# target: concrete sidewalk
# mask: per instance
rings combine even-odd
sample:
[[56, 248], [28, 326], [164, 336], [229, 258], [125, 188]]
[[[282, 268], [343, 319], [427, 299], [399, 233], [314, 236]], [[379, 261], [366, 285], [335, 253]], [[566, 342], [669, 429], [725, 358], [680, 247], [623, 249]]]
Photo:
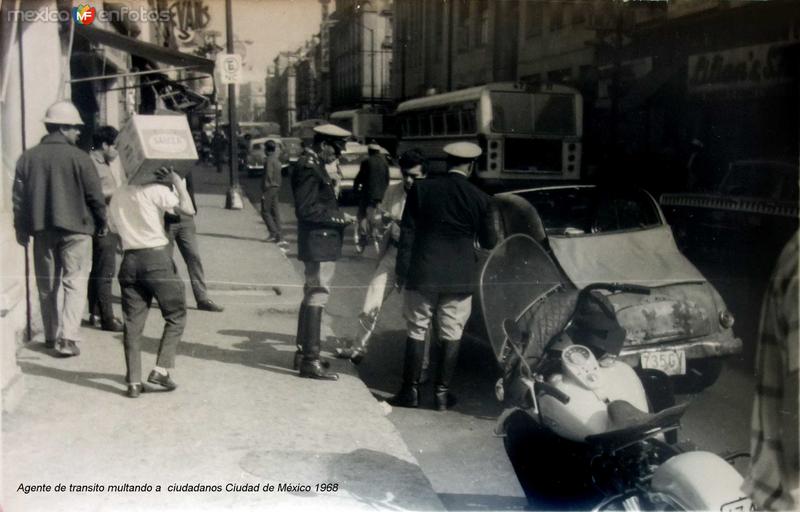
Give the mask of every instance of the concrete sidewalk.
[[[148, 393], [135, 400], [125, 397], [124, 362], [120, 335], [87, 328], [80, 358], [56, 359], [38, 343], [29, 344], [17, 356], [26, 378], [27, 394], [14, 412], [3, 416], [3, 511], [58, 510], [208, 510], [386, 509], [439, 510], [444, 507], [379, 403], [343, 361], [332, 361], [335, 370], [345, 370], [337, 383], [300, 379], [291, 368], [301, 281], [292, 264], [275, 245], [263, 243], [267, 233], [255, 209], [245, 200], [244, 211], [224, 210], [225, 177], [209, 167], [196, 168], [198, 210], [197, 225], [211, 297], [227, 309], [219, 314], [197, 311], [187, 288], [188, 323], [173, 376], [180, 387], [173, 393]], [[143, 372], [150, 372], [163, 323], [157, 310], [152, 308], [145, 333]], [[131, 490], [111, 490], [110, 485], [148, 486]], [[50, 486], [50, 490], [33, 490], [27, 494], [20, 486]], [[93, 487], [72, 492], [69, 484]], [[66, 491], [55, 490], [57, 483], [66, 485]], [[219, 488], [197, 489], [197, 484]]]

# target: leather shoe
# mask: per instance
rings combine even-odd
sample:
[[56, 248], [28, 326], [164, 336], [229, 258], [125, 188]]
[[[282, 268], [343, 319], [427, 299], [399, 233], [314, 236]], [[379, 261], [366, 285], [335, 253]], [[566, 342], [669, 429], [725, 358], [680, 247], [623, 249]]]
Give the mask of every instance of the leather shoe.
[[208, 298], [207, 300], [202, 301], [197, 303], [197, 309], [202, 311], [215, 312], [220, 312], [224, 311], [224, 307], [217, 304]]
[[92, 314], [89, 318], [89, 323], [91, 326], [99, 329], [102, 328], [102, 320], [100, 316]]
[[145, 389], [141, 383], [139, 384], [128, 384], [127, 391], [126, 395], [130, 398], [138, 398], [141, 392], [145, 392]]
[[75, 341], [66, 339], [62, 339], [57, 341], [55, 347], [58, 354], [62, 357], [69, 357], [76, 356], [80, 355], [80, 351]]
[[299, 376], [301, 377], [322, 380], [329, 380], [333, 381], [338, 380], [338, 374], [334, 373], [329, 373], [325, 370], [324, 366], [320, 360], [311, 360], [313, 361], [303, 360], [300, 364]]
[[56, 345], [56, 341], [54, 340], [45, 340], [44, 344], [46, 349], [55, 349]]
[[[298, 350], [294, 353], [293, 364], [293, 370], [299, 370], [301, 364], [303, 359], [302, 351]], [[330, 363], [325, 360], [320, 360], [320, 364], [324, 369], [328, 369], [330, 367]]]
[[124, 326], [123, 322], [116, 318], [112, 318], [111, 321], [102, 325], [102, 330], [112, 332], [124, 332]]
[[171, 378], [169, 374], [163, 375], [153, 370], [148, 377], [147, 382], [161, 386], [168, 391], [176, 390], [177, 385]]

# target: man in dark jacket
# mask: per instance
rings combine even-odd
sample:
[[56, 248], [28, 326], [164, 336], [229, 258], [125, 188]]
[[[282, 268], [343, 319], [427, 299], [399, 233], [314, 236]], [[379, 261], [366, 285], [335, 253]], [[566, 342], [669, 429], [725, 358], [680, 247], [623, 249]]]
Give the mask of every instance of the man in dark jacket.
[[333, 185], [319, 154], [329, 148], [339, 151], [337, 144], [351, 132], [330, 124], [314, 127], [313, 147], [306, 147], [293, 170], [291, 180], [295, 203], [295, 211], [298, 222], [298, 259], [304, 263], [305, 273], [304, 298], [300, 308], [296, 341], [299, 349], [295, 357], [295, 365], [301, 377], [325, 380], [335, 380], [339, 377], [333, 373], [328, 373], [320, 359], [321, 329], [322, 314], [330, 293], [330, 286], [335, 268], [335, 262], [341, 255], [344, 228], [355, 219], [351, 216], [341, 211], [338, 206]]
[[80, 355], [77, 343], [81, 340], [80, 325], [86, 303], [88, 280], [92, 262], [92, 235], [104, 236], [107, 232], [106, 219], [106, 207], [99, 177], [88, 154], [76, 147], [83, 121], [74, 105], [68, 101], [61, 101], [49, 107], [44, 120], [48, 133], [38, 145], [23, 153], [17, 163], [13, 188], [14, 225], [18, 243], [27, 245], [30, 236], [34, 238], [33, 254], [36, 279], [45, 334], [45, 343], [48, 348], [56, 348], [59, 354], [66, 357]]
[[357, 220], [358, 224], [356, 240], [356, 248], [359, 253], [363, 252], [370, 237], [376, 245], [376, 252], [380, 252], [379, 242], [380, 236], [379, 223], [374, 220], [379, 211], [380, 206], [389, 183], [389, 168], [385, 158], [381, 153], [381, 147], [373, 143], [368, 146], [368, 156], [360, 165], [359, 172], [354, 181], [354, 188], [357, 192], [359, 197]]
[[419, 181], [410, 189], [401, 223], [401, 235], [396, 266], [397, 285], [406, 288], [404, 300], [404, 317], [407, 323], [407, 336], [402, 388], [399, 393], [389, 400], [390, 404], [405, 407], [419, 407], [418, 388], [424, 351], [424, 342], [432, 317], [436, 314], [441, 357], [436, 381], [435, 398], [438, 410], [445, 410], [454, 402], [448, 391], [456, 366], [462, 332], [471, 312], [471, 299], [475, 284], [474, 279], [478, 269], [474, 250], [474, 240], [477, 235], [483, 247], [490, 248], [496, 243], [490, 219], [490, 198], [468, 181], [474, 160], [482, 153], [477, 145], [466, 142], [448, 144], [444, 149], [448, 156], [448, 173]]

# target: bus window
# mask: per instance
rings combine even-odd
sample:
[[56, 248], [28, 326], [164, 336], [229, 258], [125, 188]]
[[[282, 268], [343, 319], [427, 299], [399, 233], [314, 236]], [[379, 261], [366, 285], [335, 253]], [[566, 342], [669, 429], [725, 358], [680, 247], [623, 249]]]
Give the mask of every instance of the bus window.
[[431, 116], [432, 120], [432, 135], [445, 135], [444, 124], [444, 114], [436, 112]]
[[461, 111], [461, 119], [462, 133], [467, 134], [472, 134], [476, 132], [476, 125], [475, 110], [471, 109]]
[[420, 129], [420, 136], [431, 136], [431, 115], [419, 115]]
[[576, 130], [575, 122], [576, 118], [574, 107], [574, 97], [570, 95], [558, 94], [535, 94], [534, 99], [535, 131], [538, 134], [555, 135], [576, 135]]
[[492, 104], [492, 118], [491, 127], [492, 131], [504, 133], [521, 133], [528, 134], [533, 132], [532, 98], [529, 94], [510, 92], [491, 92]]
[[419, 121], [418, 117], [414, 116], [410, 116], [405, 119], [404, 125], [407, 136], [419, 136]]
[[446, 133], [449, 135], [457, 135], [461, 133], [459, 118], [458, 112], [447, 112], [445, 117], [446, 129]]

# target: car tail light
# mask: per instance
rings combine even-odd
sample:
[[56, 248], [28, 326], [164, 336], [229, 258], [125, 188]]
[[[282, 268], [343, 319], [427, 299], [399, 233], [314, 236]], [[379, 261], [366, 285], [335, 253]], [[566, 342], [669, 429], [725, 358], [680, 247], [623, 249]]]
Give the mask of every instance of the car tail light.
[[731, 328], [734, 324], [735, 320], [733, 314], [727, 310], [723, 310], [719, 315], [719, 319], [720, 325], [724, 328]]

